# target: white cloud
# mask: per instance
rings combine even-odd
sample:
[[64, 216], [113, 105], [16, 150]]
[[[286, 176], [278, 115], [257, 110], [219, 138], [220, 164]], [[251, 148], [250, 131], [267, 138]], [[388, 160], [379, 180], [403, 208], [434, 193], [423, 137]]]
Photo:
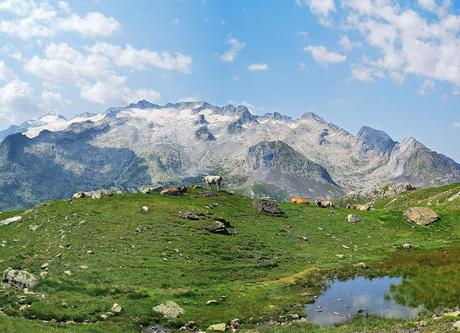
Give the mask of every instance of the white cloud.
[[115, 19], [111, 17], [107, 17], [100, 13], [96, 12], [90, 12], [83, 18], [75, 14], [73, 14], [69, 17], [59, 20], [57, 27], [58, 30], [68, 32], [75, 32], [85, 37], [102, 37], [109, 36], [115, 31], [119, 29], [119, 23]]
[[101, 13], [95, 12], [88, 13], [83, 18], [73, 12], [68, 3], [61, 1], [57, 8], [45, 1], [23, 0], [5, 0], [0, 3], [0, 12], [7, 12], [10, 17], [0, 20], [0, 33], [6, 34], [18, 37], [22, 39], [41, 38], [47, 38], [52, 37], [61, 32], [70, 32], [77, 33], [84, 37], [103, 37], [108, 36], [119, 29], [119, 24], [113, 17], [107, 17]]
[[343, 55], [329, 51], [323, 46], [315, 46], [309, 45], [311, 46], [305, 46], [304, 51], [311, 54], [315, 61], [321, 65], [326, 66], [329, 64], [336, 64], [341, 63], [346, 61], [347, 57]]
[[455, 127], [460, 128], [460, 120], [459, 122], [456, 122], [452, 125]]
[[418, 92], [419, 95], [426, 95], [434, 91], [435, 89], [435, 82], [431, 80], [427, 79], [423, 80]]
[[123, 68], [138, 70], [143, 70], [154, 67], [166, 70], [176, 70], [182, 72], [189, 72], [189, 67], [192, 62], [191, 57], [176, 53], [172, 54], [167, 52], [158, 53], [144, 49], [138, 50], [130, 46], [122, 47], [106, 43], [97, 43], [89, 47], [85, 47], [83, 51], [77, 50], [64, 43], [51, 43], [45, 49], [44, 57], [34, 56], [25, 63], [25, 71], [47, 82], [75, 86], [80, 90], [80, 97], [87, 101], [104, 105], [131, 102], [139, 97], [155, 101], [159, 100], [160, 95], [157, 91], [144, 89], [134, 90], [127, 87], [126, 78], [119, 72]]
[[190, 67], [192, 63], [192, 59], [190, 56], [184, 55], [178, 52], [174, 53], [164, 52], [160, 53], [144, 49], [136, 49], [129, 45], [124, 48], [119, 46], [107, 43], [96, 43], [95, 45], [88, 49], [90, 54], [98, 56], [97, 55], [109, 58], [116, 65], [122, 67], [127, 67], [135, 69], [144, 69], [147, 67], [154, 67], [167, 70], [175, 70], [186, 73], [190, 73]]
[[234, 38], [230, 38], [227, 42], [227, 43], [230, 47], [226, 52], [221, 55], [221, 60], [225, 62], [234, 62], [235, 59], [239, 53], [245, 46], [245, 44], [240, 42]]
[[435, 12], [438, 8], [438, 7], [435, 1], [433, 0], [418, 0], [419, 5], [426, 10], [433, 12]]
[[35, 112], [37, 109], [34, 104], [33, 98], [34, 90], [28, 83], [20, 80], [12, 80], [0, 88], [0, 118], [10, 123], [24, 120], [31, 114]]
[[266, 71], [270, 68], [269, 67], [267, 64], [263, 63], [254, 63], [249, 65], [248, 68], [249, 71]]
[[309, 7], [312, 13], [313, 13], [319, 17], [322, 24], [328, 24], [328, 17], [331, 12], [335, 12], [336, 10], [335, 4], [334, 0], [295, 0], [296, 4], [299, 5], [305, 5]]
[[457, 87], [460, 87], [460, 38], [460, 16], [449, 13], [449, 1], [445, 1], [439, 6], [431, 1], [418, 1], [425, 10], [436, 11], [438, 18], [426, 18], [413, 9], [400, 6], [391, 1], [351, 0], [342, 0], [342, 5], [346, 15], [346, 28], [360, 33], [364, 41], [370, 48], [361, 66], [370, 68], [374, 71], [381, 71], [385, 77], [391, 78], [400, 81], [409, 75], [417, 76], [432, 81], [446, 81]]
[[342, 36], [339, 41], [339, 45], [346, 51], [350, 51], [353, 50], [353, 49], [361, 46], [361, 43], [355, 42], [349, 41], [351, 40], [347, 37], [349, 36]]
[[13, 75], [12, 72], [1, 59], [0, 61], [0, 81], [4, 81], [9, 79]]
[[41, 98], [40, 107], [45, 110], [49, 111], [53, 111], [65, 109], [67, 107], [71, 104], [71, 101], [63, 97], [61, 93], [57, 91], [48, 90], [44, 90], [41, 95]]

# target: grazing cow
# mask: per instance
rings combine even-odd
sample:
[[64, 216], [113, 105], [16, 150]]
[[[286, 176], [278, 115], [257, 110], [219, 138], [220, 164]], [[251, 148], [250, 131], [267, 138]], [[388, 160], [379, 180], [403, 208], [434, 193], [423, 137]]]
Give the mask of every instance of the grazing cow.
[[335, 206], [331, 201], [327, 200], [316, 200], [316, 205], [317, 207], [326, 208], [334, 208]]
[[358, 205], [356, 204], [347, 204], [346, 208], [349, 209], [357, 209]]
[[300, 198], [291, 198], [291, 203], [298, 204], [310, 205], [309, 204], [309, 203], [308, 199]]
[[176, 188], [169, 188], [165, 189], [160, 192], [160, 195], [167, 196], [165, 195], [173, 196], [177, 196], [181, 195], [186, 192], [187, 192], [187, 187], [178, 187]]
[[203, 181], [207, 186], [208, 188], [212, 188], [213, 183], [214, 184], [216, 185], [218, 190], [219, 190], [220, 192], [223, 179], [221, 176], [213, 176], [209, 175], [203, 177]]
[[371, 206], [372, 205], [368, 203], [368, 204], [361, 205], [357, 205], [357, 209], [361, 211], [366, 211], [370, 210]]

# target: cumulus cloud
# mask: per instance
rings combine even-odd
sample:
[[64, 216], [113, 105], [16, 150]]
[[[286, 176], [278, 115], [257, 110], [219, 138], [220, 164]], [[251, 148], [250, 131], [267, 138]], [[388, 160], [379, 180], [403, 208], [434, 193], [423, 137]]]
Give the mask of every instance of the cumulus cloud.
[[329, 14], [336, 11], [335, 3], [334, 0], [295, 0], [296, 4], [300, 6], [304, 5], [309, 7], [311, 11], [319, 17], [321, 23], [323, 24], [327, 24], [329, 23], [328, 18]]
[[24, 120], [25, 118], [34, 113], [37, 109], [34, 103], [33, 95], [34, 91], [30, 84], [21, 80], [15, 79], [5, 84], [4, 86], [0, 87], [0, 118], [10, 123]]
[[61, 93], [57, 91], [49, 90], [45, 89], [42, 93], [41, 96], [40, 107], [45, 110], [49, 111], [53, 111], [65, 109], [67, 107], [71, 104], [71, 101], [63, 97]]
[[456, 122], [452, 125], [455, 127], [460, 128], [460, 120], [459, 122]]
[[347, 60], [347, 56], [343, 55], [329, 51], [323, 46], [314, 46], [310, 45], [305, 47], [304, 50], [306, 53], [310, 53], [311, 55], [317, 63], [323, 66], [327, 66], [329, 64], [336, 64], [344, 62]]
[[263, 63], [254, 63], [249, 65], [248, 68], [249, 71], [266, 71], [270, 68], [269, 67], [267, 64]]
[[0, 60], [0, 81], [4, 81], [8, 79], [13, 75], [11, 70], [8, 68], [4, 62]]
[[224, 53], [221, 56], [221, 60], [225, 62], [234, 62], [235, 59], [239, 53], [245, 46], [245, 44], [240, 42], [234, 38], [229, 38], [226, 43], [230, 46], [228, 50]]
[[[351, 64], [352, 76], [356, 79], [363, 81], [371, 81], [378, 77], [389, 78], [398, 81], [402, 81], [408, 76], [414, 76], [431, 81], [442, 81], [450, 83], [456, 88], [460, 88], [460, 21], [460, 17], [452, 8], [452, 1], [420, 0], [414, 3], [403, 6], [398, 1], [382, 0], [341, 0], [341, 6], [336, 8], [333, 1], [325, 1], [317, 6], [316, 1], [297, 0], [298, 4], [308, 5], [313, 13], [318, 14], [320, 22], [332, 12], [340, 10], [340, 15], [345, 18], [337, 26], [340, 32], [352, 33], [361, 39], [352, 42], [347, 36], [342, 36], [338, 43], [344, 51], [350, 51], [356, 47], [362, 46], [362, 58], [356, 63]], [[323, 64], [346, 61], [345, 57], [338, 54], [332, 54], [323, 47], [310, 46], [305, 48], [306, 52], [311, 53], [318, 62]], [[425, 84], [424, 90], [429, 87]], [[333, 60], [328, 63], [327, 59]]]
[[349, 38], [348, 36], [342, 36], [339, 41], [339, 45], [346, 51], [350, 51], [356, 48], [361, 46], [361, 43], [357, 42], [352, 42]]
[[426, 95], [434, 91], [435, 89], [435, 82], [431, 80], [427, 79], [423, 80], [418, 92], [419, 95]]
[[47, 38], [52, 37], [59, 33], [66, 32], [76, 33], [84, 37], [105, 37], [110, 35], [114, 32], [119, 29], [119, 22], [112, 18], [97, 12], [91, 12], [82, 17], [73, 12], [68, 2], [60, 1], [57, 7], [52, 6], [51, 4], [45, 1], [25, 0], [3, 0], [0, 4], [0, 12], [8, 13], [8, 17], [0, 21], [0, 33], [6, 34], [24, 39], [38, 38]]
[[414, 10], [409, 8], [399, 6], [390, 1], [352, 0], [343, 0], [342, 3], [347, 14], [347, 28], [355, 30], [362, 35], [365, 42], [372, 48], [378, 50], [377, 54], [369, 52], [366, 66], [385, 72], [385, 77], [400, 79], [408, 75], [415, 75], [431, 80], [447, 81], [460, 88], [460, 59], [458, 55], [460, 51], [460, 16], [445, 13], [445, 7], [433, 8], [434, 4], [428, 0], [418, 2], [426, 9], [432, 10], [436, 9], [440, 15], [437, 19], [430, 20]]
[[165, 52], [159, 53], [144, 49], [140, 50], [136, 49], [131, 46], [122, 47], [106, 43], [98, 43], [87, 47], [82, 51], [76, 49], [65, 43], [51, 43], [45, 49], [44, 57], [35, 56], [28, 60], [24, 67], [26, 72], [42, 79], [47, 82], [66, 85], [75, 86], [79, 89], [81, 98], [89, 102], [107, 105], [133, 101], [137, 98], [147, 98], [152, 101], [159, 101], [160, 95], [157, 91], [144, 89], [134, 90], [127, 87], [127, 77], [120, 74], [120, 69], [125, 68], [136, 70], [143, 70], [147, 68], [158, 68], [166, 70], [174, 70], [185, 73], [189, 72], [192, 59], [179, 53], [172, 53]]
[[154, 67], [169, 70], [175, 70], [186, 73], [190, 73], [190, 67], [192, 63], [192, 59], [190, 56], [184, 55], [178, 52], [174, 53], [164, 52], [160, 53], [144, 49], [136, 49], [129, 45], [123, 48], [123, 47], [107, 43], [97, 43], [89, 49], [90, 54], [97, 56], [101, 56], [109, 58], [116, 65], [122, 67], [127, 67], [140, 70], [149, 67]]

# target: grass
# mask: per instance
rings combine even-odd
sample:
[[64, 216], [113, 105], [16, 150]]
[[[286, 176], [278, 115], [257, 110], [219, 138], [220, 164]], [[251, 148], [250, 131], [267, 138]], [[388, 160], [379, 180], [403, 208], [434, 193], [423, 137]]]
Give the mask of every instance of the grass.
[[[312, 295], [318, 294], [327, 278], [348, 276], [356, 274], [401, 274], [414, 277], [412, 284], [402, 285], [396, 293], [404, 303], [427, 302], [430, 292], [429, 281], [433, 282], [438, 296], [431, 302], [452, 308], [459, 298], [458, 277], [451, 273], [459, 270], [458, 255], [460, 228], [458, 201], [447, 202], [439, 193], [453, 190], [449, 187], [411, 193], [398, 201], [377, 203], [377, 210], [357, 213], [363, 218], [360, 224], [347, 223], [346, 216], [351, 212], [341, 208], [332, 210], [285, 203], [279, 204], [288, 217], [274, 217], [258, 213], [247, 198], [220, 191], [216, 197], [202, 197], [199, 190], [193, 190], [182, 197], [163, 197], [158, 194], [144, 195], [134, 194], [118, 195], [98, 200], [86, 199], [45, 203], [25, 212], [11, 212], [0, 214], [1, 219], [20, 214], [24, 216], [24, 221], [0, 227], [0, 265], [1, 272], [8, 267], [24, 269], [38, 276], [42, 263], [49, 262], [49, 274], [34, 290], [35, 294], [25, 295], [29, 306], [22, 309], [17, 298], [25, 293], [6, 287], [0, 287], [0, 308], [6, 316], [0, 316], [0, 332], [137, 332], [140, 325], [159, 324], [176, 329], [191, 319], [202, 329], [212, 324], [239, 318], [246, 328], [293, 313], [303, 314], [304, 304], [313, 300], [312, 296], [303, 296], [307, 290]], [[416, 227], [403, 220], [402, 212], [405, 207], [419, 201], [428, 202], [434, 195], [440, 199], [433, 208], [443, 217], [440, 221], [426, 228]], [[235, 234], [228, 236], [211, 234], [205, 229], [214, 220], [203, 217], [197, 222], [180, 218], [180, 212], [196, 213], [205, 212], [230, 220]], [[166, 321], [153, 315], [152, 307], [172, 299], [186, 310], [184, 315], [176, 320]], [[110, 311], [114, 302], [123, 306], [122, 315], [102, 321], [100, 315]], [[371, 324], [360, 321], [337, 328], [338, 332], [347, 332], [345, 327], [364, 327]], [[375, 319], [372, 324], [377, 327], [399, 325], [392, 321]], [[263, 332], [289, 332], [289, 328], [261, 327]], [[322, 328], [310, 325], [300, 328], [310, 332], [323, 332]], [[414, 245], [411, 251], [400, 248], [406, 241]], [[51, 320], [59, 322], [73, 321], [80, 324], [42, 323]], [[366, 270], [354, 267], [364, 261], [370, 268]], [[214, 305], [205, 305], [211, 298], [219, 301]], [[151, 208], [147, 214], [142, 211], [142, 205]], [[419, 293], [420, 285], [424, 286], [426, 293]], [[72, 275], [64, 275], [65, 270], [70, 270]], [[34, 232], [30, 226], [40, 226]]]

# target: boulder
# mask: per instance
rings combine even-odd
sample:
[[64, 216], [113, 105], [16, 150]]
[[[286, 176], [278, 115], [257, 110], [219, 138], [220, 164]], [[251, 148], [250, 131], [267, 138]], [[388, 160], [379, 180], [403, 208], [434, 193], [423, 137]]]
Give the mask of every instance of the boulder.
[[225, 235], [229, 235], [231, 234], [229, 230], [227, 228], [224, 223], [218, 221], [214, 221], [214, 224], [206, 228], [210, 233], [221, 234]]
[[16, 270], [10, 267], [3, 272], [3, 282], [4, 282], [16, 288], [20, 289], [27, 288], [31, 288], [35, 287], [38, 283], [38, 278], [34, 275], [24, 270]]
[[1, 221], [0, 222], [0, 226], [8, 225], [12, 223], [21, 221], [24, 218], [21, 216], [13, 216], [15, 217], [11, 217], [3, 220]]
[[138, 191], [143, 194], [150, 194], [155, 192], [159, 192], [164, 189], [163, 188], [162, 186], [141, 186]]
[[264, 198], [262, 199], [258, 199], [253, 202], [253, 206], [258, 212], [270, 214], [276, 216], [283, 216], [284, 214], [278, 206], [276, 202], [275, 201], [271, 199]]
[[111, 312], [115, 315], [120, 315], [122, 310], [121, 304], [120, 306], [118, 303], [114, 303], [111, 309]]
[[113, 192], [108, 190], [102, 189], [103, 190], [98, 190], [91, 192], [91, 198], [95, 200], [100, 199], [104, 197], [110, 196], [113, 195]]
[[224, 323], [220, 323], [218, 324], [210, 325], [207, 329], [207, 331], [218, 331], [222, 332], [226, 330], [226, 324]]
[[81, 191], [79, 192], [77, 192], [73, 194], [72, 198], [74, 199], [78, 199], [85, 198], [87, 196], [85, 192]]
[[440, 219], [439, 215], [437, 214], [432, 209], [424, 207], [416, 207], [408, 209], [404, 213], [404, 217], [409, 221], [418, 225], [422, 226], [426, 226]]
[[349, 214], [347, 217], [348, 222], [353, 223], [357, 223], [361, 221], [361, 218], [357, 215], [353, 214]]
[[156, 305], [158, 306], [153, 307], [153, 311], [154, 313], [162, 315], [163, 317], [168, 319], [172, 319], [176, 318], [180, 316], [184, 313], [184, 310], [176, 303], [172, 301], [169, 301], [164, 304]]
[[453, 323], [453, 328], [457, 330], [458, 331], [460, 331], [460, 321], [457, 321]]

